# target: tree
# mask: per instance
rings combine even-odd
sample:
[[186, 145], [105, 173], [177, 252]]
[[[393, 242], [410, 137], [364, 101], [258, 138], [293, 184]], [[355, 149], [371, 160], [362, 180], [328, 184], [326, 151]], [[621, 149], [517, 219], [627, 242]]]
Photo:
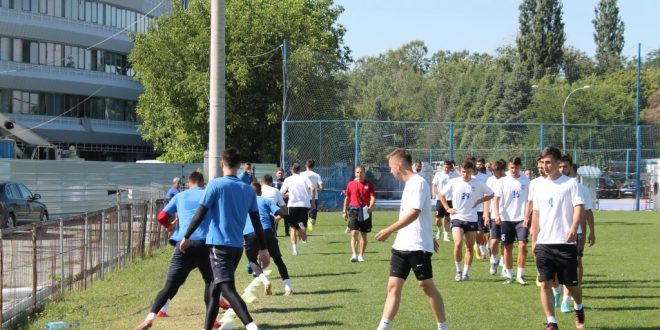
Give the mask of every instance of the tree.
[[537, 79], [548, 73], [557, 73], [562, 62], [563, 58], [563, 45], [565, 41], [564, 26], [562, 19], [562, 6], [559, 0], [523, 0], [519, 7], [519, 31], [516, 41], [518, 50], [523, 68], [529, 72], [533, 77]]
[[[642, 64], [644, 69], [660, 69], [660, 48], [658, 48], [648, 53], [645, 60]], [[636, 62], [634, 65], [636, 66]]]
[[595, 17], [592, 21], [594, 25], [594, 40], [597, 47], [595, 56], [597, 61], [600, 72], [605, 72], [622, 68], [622, 60], [621, 55], [624, 45], [624, 34], [625, 26], [619, 15], [619, 9], [617, 5], [617, 0], [601, 0], [595, 10]]
[[[276, 162], [279, 154], [280, 122], [282, 118], [282, 61], [279, 46], [286, 37], [295, 52], [291, 57], [315, 69], [306, 71], [302, 78], [327, 87], [331, 96], [338, 89], [337, 72], [345, 70], [350, 62], [350, 50], [343, 45], [344, 27], [335, 23], [343, 7], [333, 5], [331, 0], [293, 0], [289, 1], [257, 0], [250, 1], [226, 0], [226, 122], [227, 146], [237, 146], [245, 158], [257, 162]], [[144, 139], [153, 143], [155, 149], [164, 152], [160, 158], [166, 161], [188, 162], [201, 161], [208, 142], [208, 118], [210, 1], [192, 0], [184, 10], [178, 1], [173, 1], [173, 11], [158, 18], [148, 33], [135, 36], [134, 48], [129, 57], [137, 78], [144, 87], [144, 93], [139, 97], [137, 112], [141, 122], [138, 128]], [[312, 51], [324, 56], [322, 62], [311, 66], [309, 58]]]

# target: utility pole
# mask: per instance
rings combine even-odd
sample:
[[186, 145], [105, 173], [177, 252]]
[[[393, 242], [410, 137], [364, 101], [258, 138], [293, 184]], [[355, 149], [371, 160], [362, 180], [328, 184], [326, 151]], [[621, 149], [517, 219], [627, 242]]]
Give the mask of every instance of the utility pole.
[[225, 147], [225, 124], [226, 120], [225, 111], [225, 71], [226, 67], [225, 44], [225, 0], [211, 0], [211, 29], [210, 52], [210, 72], [209, 127], [208, 160], [208, 180], [219, 177], [222, 173], [219, 168], [220, 157]]

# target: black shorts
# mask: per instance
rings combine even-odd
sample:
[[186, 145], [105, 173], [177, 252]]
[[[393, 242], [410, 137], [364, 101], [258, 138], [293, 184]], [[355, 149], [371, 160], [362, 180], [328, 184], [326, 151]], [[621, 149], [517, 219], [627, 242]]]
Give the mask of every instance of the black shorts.
[[213, 279], [213, 275], [209, 258], [209, 251], [205, 241], [194, 240], [189, 242], [189, 246], [184, 254], [179, 250], [178, 245], [175, 248], [169, 266], [166, 280], [178, 283], [183, 283], [189, 274], [193, 269], [198, 268], [205, 282], [210, 283]]
[[490, 223], [490, 239], [495, 239], [499, 240], [501, 239], [502, 231], [501, 223], [500, 225], [496, 224], [495, 220], [490, 220], [489, 225]]
[[527, 242], [529, 233], [528, 229], [523, 227], [523, 221], [502, 221], [501, 224], [502, 232], [501, 239], [504, 245], [509, 245], [513, 244], [515, 240], [525, 242]]
[[433, 277], [432, 272], [431, 252], [423, 251], [400, 251], [393, 249], [390, 264], [390, 276], [401, 278], [406, 280], [409, 275], [411, 268], [418, 281], [430, 279]]
[[348, 211], [348, 228], [352, 231], [356, 230], [365, 233], [371, 232], [372, 228], [372, 216], [365, 220], [361, 219], [363, 218], [360, 213], [363, 210], [360, 208], [350, 207]]
[[259, 242], [256, 234], [254, 232], [244, 236], [244, 251], [247, 258], [250, 262], [258, 263]]
[[578, 265], [577, 250], [575, 244], [537, 244], [534, 251], [540, 281], [549, 281], [554, 280], [556, 274], [559, 284], [570, 286], [574, 286], [578, 285], [577, 269]]
[[233, 282], [235, 280], [234, 276], [236, 268], [240, 262], [241, 257], [243, 252], [243, 248], [225, 246], [221, 245], [212, 245], [208, 247], [209, 251], [209, 256], [213, 277], [213, 283]]
[[483, 216], [483, 212], [477, 212], [477, 215], [478, 231], [485, 233], [488, 233], [488, 229], [485, 225]]
[[[313, 205], [317, 206], [314, 208], [310, 207], [308, 211], [308, 218], [311, 219], [315, 219], [317, 218], [318, 206], [318, 201], [317, 199], [315, 204]], [[312, 205], [311, 201], [310, 200], [310, 205]]]
[[459, 220], [453, 219], [455, 220], [451, 220], [451, 228], [458, 227], [456, 228], [461, 228], [465, 233], [474, 231], [478, 231], [478, 223], [474, 222]]
[[[438, 200], [436, 204], [436, 218], [440, 218], [444, 217], [449, 216], [449, 214], [440, 201]], [[449, 208], [452, 208], [453, 205], [451, 200], [449, 200], [447, 201]]]
[[288, 210], [288, 215], [285, 220], [289, 225], [290, 227], [298, 229], [305, 229], [307, 225], [308, 216], [309, 208], [303, 207], [289, 207]]

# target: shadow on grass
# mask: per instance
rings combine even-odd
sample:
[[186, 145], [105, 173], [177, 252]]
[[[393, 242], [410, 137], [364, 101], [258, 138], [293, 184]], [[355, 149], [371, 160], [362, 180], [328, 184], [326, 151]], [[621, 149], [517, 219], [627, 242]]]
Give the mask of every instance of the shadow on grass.
[[599, 330], [657, 330], [659, 326], [632, 326], [622, 327], [619, 326], [615, 327], [595, 327], [590, 329]]
[[325, 294], [346, 293], [357, 293], [361, 292], [360, 290], [351, 288], [342, 288], [344, 289], [325, 290], [303, 291], [297, 291], [296, 290], [295, 295], [321, 295]]
[[651, 223], [646, 223], [632, 222], [628, 222], [616, 221], [614, 222], [599, 222], [598, 224], [599, 226], [608, 225], [622, 225], [629, 226], [636, 225], [634, 226], [643, 225], [651, 225]]
[[280, 325], [271, 325], [267, 323], [260, 324], [260, 328], [267, 329], [283, 329], [304, 328], [318, 328], [322, 329], [331, 326], [340, 327], [338, 326], [343, 326], [343, 323], [336, 321], [318, 321], [310, 323], [296, 323]]
[[[620, 307], [588, 307], [587, 310], [592, 309], [590, 310], [605, 311], [647, 311], [660, 310], [660, 306], [622, 306]], [[656, 329], [658, 329], [657, 326]]]
[[281, 307], [283, 308], [270, 307], [260, 308], [255, 310], [256, 313], [278, 313], [301, 312], [317, 312], [330, 310], [339, 308], [340, 306], [333, 305], [331, 306], [307, 307]]
[[354, 271], [350, 271], [348, 272], [343, 272], [325, 273], [311, 274], [301, 275], [297, 275], [296, 278], [303, 278], [314, 277], [312, 278], [321, 277], [335, 276], [348, 275], [352, 275], [357, 274], [359, 273]]
[[660, 299], [660, 295], [627, 295], [605, 296], [592, 296], [586, 295], [583, 297], [590, 299], [597, 299], [595, 300], [602, 299], [613, 300], [634, 299]]
[[[318, 252], [313, 254], [322, 255], [340, 255], [344, 254], [346, 255], [350, 255], [350, 249], [346, 249], [349, 251], [347, 252]], [[373, 251], [365, 251], [365, 254], [375, 254], [379, 252]]]
[[585, 288], [611, 288], [615, 289], [624, 288], [660, 288], [660, 285], [653, 285], [656, 284], [660, 284], [660, 280], [638, 280], [632, 279], [630, 280], [593, 280], [585, 281], [582, 286]]

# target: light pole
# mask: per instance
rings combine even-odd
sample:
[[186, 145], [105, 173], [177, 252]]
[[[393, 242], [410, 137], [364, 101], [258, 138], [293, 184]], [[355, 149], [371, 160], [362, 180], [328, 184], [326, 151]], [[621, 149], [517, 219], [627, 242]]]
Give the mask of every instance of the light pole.
[[585, 85], [585, 86], [575, 89], [570, 92], [565, 99], [563, 103], [562, 110], [562, 150], [565, 154], [566, 150], [566, 145], [565, 124], [565, 108], [569, 99], [572, 94], [580, 90], [584, 90], [589, 88], [592, 86], [588, 85]]

